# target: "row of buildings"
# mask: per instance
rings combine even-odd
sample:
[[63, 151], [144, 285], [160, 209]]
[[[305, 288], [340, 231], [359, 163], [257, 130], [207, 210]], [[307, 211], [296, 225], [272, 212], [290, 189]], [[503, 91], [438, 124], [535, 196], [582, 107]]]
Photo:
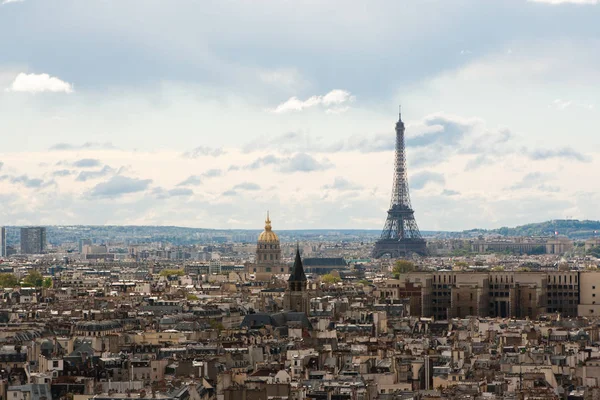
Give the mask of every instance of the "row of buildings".
[[[554, 311], [540, 308], [535, 320], [518, 312], [530, 306], [511, 301], [538, 301], [535, 296], [559, 297], [561, 304], [586, 290], [592, 302], [597, 272], [548, 271], [544, 272], [412, 272], [393, 279], [376, 264], [367, 268], [368, 280], [348, 279], [326, 284], [319, 276], [307, 274], [298, 247], [289, 273], [258, 282], [245, 270], [210, 276], [202, 280], [190, 273], [167, 275], [160, 272], [177, 269], [177, 264], [105, 262], [101, 264], [26, 265], [52, 279], [52, 285], [43, 288], [21, 287], [0, 290], [0, 395], [3, 399], [32, 400], [87, 399], [277, 400], [540, 399], [591, 399], [600, 394], [600, 329], [598, 317], [569, 317], [570, 310]], [[424, 304], [448, 298], [450, 314], [423, 316]], [[490, 303], [498, 304], [498, 315], [490, 315]]]
[[545, 314], [554, 313], [570, 317], [593, 317], [600, 316], [600, 273], [596, 271], [565, 271], [555, 270], [534, 272], [526, 271], [453, 271], [415, 272], [400, 275], [399, 279], [387, 281], [378, 287], [375, 295], [383, 299], [409, 299], [412, 315], [438, 319], [457, 318], [464, 318], [469, 316], [506, 318], [511, 317], [536, 319]]
[[[555, 235], [551, 237], [480, 237], [476, 239], [455, 238], [453, 239], [430, 239], [427, 243], [428, 252], [434, 256], [441, 256], [462, 253], [482, 254], [497, 253], [503, 253], [521, 255], [530, 254], [538, 254], [561, 255], [572, 252], [576, 249], [576, 243], [572, 240], [564, 236]], [[581, 242], [582, 250], [586, 252], [595, 247], [600, 247], [600, 237], [595, 236], [587, 239]]]

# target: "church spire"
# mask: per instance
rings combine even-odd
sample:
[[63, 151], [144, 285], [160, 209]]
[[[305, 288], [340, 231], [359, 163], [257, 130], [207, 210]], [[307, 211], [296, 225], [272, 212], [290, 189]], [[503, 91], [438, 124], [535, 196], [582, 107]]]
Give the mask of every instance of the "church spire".
[[303, 267], [302, 259], [300, 255], [299, 244], [297, 244], [297, 249], [295, 259], [290, 276], [287, 282], [306, 282], [307, 280]]

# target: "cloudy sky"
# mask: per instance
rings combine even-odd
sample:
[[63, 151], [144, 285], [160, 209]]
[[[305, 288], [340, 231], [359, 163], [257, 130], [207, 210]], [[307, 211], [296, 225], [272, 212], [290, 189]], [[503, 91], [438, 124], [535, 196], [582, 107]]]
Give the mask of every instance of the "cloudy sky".
[[501, 227], [560, 218], [600, 219], [600, 0], [202, 0], [0, 0], [0, 224], [150, 224], [218, 228], [261, 228], [265, 210], [271, 210], [274, 229], [327, 228], [382, 228], [391, 192], [395, 120], [400, 102], [407, 129], [407, 147], [412, 201], [421, 230], [450, 230]]

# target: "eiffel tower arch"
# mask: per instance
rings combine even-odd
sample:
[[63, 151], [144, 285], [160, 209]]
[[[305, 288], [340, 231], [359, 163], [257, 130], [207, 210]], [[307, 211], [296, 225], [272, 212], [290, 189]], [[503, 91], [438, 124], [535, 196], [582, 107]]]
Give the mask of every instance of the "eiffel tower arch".
[[404, 135], [405, 127], [400, 115], [395, 127], [396, 135], [395, 158], [394, 175], [391, 202], [386, 221], [380, 238], [376, 243], [372, 253], [373, 258], [379, 258], [385, 255], [389, 255], [393, 258], [409, 257], [413, 254], [426, 255], [426, 242], [422, 237], [416, 222], [410, 199], [406, 167], [405, 146], [405, 140]]

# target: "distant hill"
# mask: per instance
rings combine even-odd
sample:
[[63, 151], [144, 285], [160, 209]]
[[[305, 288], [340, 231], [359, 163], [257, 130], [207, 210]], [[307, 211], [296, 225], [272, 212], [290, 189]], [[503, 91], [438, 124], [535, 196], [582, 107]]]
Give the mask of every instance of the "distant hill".
[[[80, 239], [85, 238], [93, 239], [95, 243], [122, 243], [126, 245], [132, 243], [166, 242], [179, 245], [187, 245], [201, 243], [222, 243], [231, 240], [237, 242], [255, 242], [258, 235], [263, 229], [246, 230], [242, 229], [209, 229], [168, 226], [98, 226], [71, 225], [67, 226], [47, 226], [49, 243], [56, 245], [67, 243], [76, 244]], [[558, 220], [529, 224], [512, 228], [506, 227], [491, 230], [479, 229], [466, 230], [462, 232], [440, 231], [421, 231], [425, 237], [447, 238], [474, 237], [481, 235], [497, 234], [507, 236], [552, 236], [555, 232], [573, 239], [585, 239], [594, 236], [594, 231], [600, 232], [600, 221]], [[276, 230], [283, 242], [310, 241], [326, 241], [341, 242], [350, 241], [373, 242], [379, 238], [382, 230], [354, 229], [306, 229], [304, 230]], [[7, 226], [8, 244], [15, 246], [20, 242], [19, 226]]]
[[600, 221], [586, 220], [581, 221], [579, 220], [570, 219], [568, 220], [555, 220], [537, 223], [533, 223], [515, 227], [514, 228], [504, 227], [498, 229], [488, 230], [475, 229], [462, 232], [471, 236], [478, 234], [498, 234], [506, 236], [553, 236], [557, 231], [559, 235], [566, 236], [573, 239], [586, 239], [594, 236], [595, 232], [600, 232]]
[[[262, 229], [247, 230], [243, 229], [214, 229], [192, 228], [172, 226], [122, 226], [110, 225], [102, 226], [80, 225], [70, 225], [66, 226], [46, 226], [48, 242], [54, 245], [69, 243], [75, 244], [81, 239], [91, 239], [96, 243], [114, 243], [133, 244], [159, 242], [165, 242], [178, 245], [188, 245], [200, 243], [223, 243], [228, 241], [241, 242], [255, 242]], [[310, 230], [276, 230], [283, 242], [292, 242], [308, 240], [313, 241], [373, 241], [377, 239], [382, 231], [378, 230], [350, 229], [312, 229]], [[7, 226], [7, 239], [9, 245], [16, 246], [20, 241], [20, 226]]]

